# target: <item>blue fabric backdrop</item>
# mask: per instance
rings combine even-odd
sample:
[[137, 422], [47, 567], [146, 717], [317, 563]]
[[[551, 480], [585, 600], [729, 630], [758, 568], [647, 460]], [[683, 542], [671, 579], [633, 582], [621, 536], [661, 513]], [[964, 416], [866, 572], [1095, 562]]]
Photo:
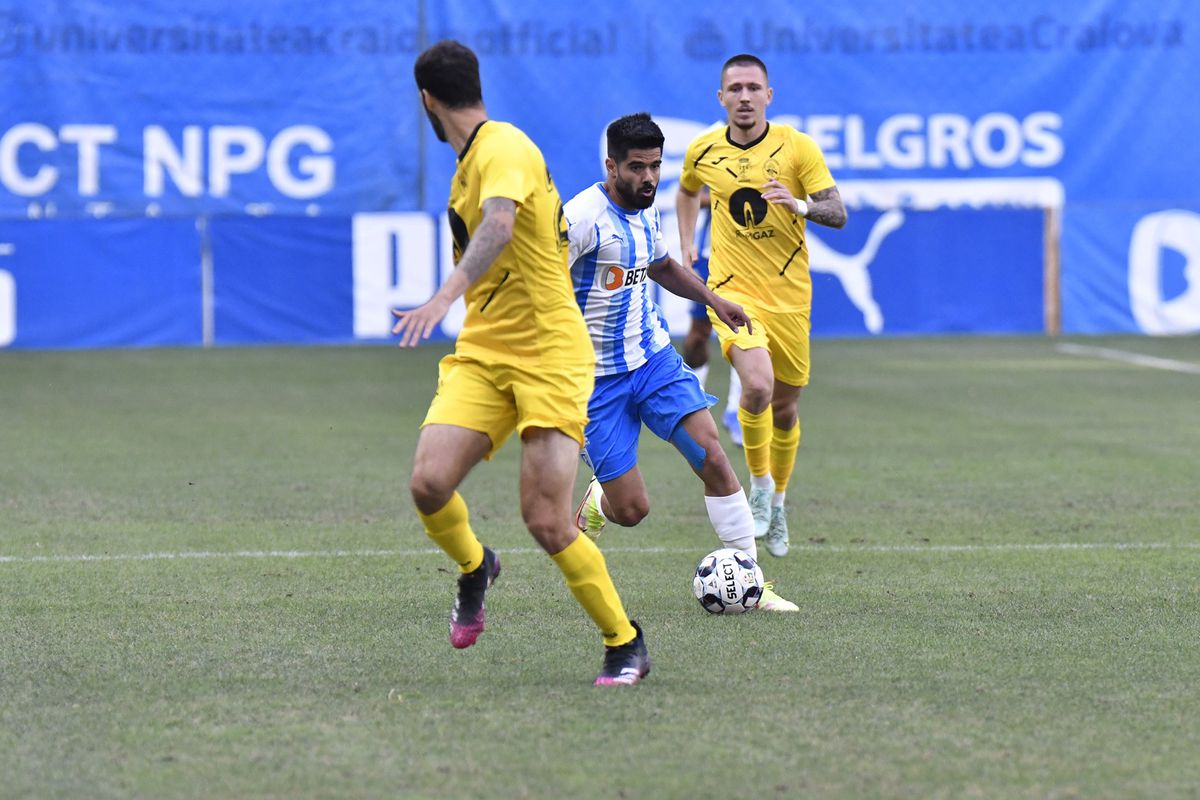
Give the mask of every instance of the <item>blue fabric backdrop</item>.
[[[1200, 71], [1200, 5], [1184, 0], [1012, 0], [1004, 5], [937, 0], [816, 5], [768, 0], [736, 15], [720, 0], [698, 0], [668, 13], [630, 0], [584, 6], [513, 0], [393, 3], [376, 0], [209, 2], [183, 9], [173, 0], [43, 2], [8, 0], [0, 18], [0, 347], [61, 347], [200, 343], [207, 329], [215, 343], [381, 339], [380, 308], [417, 303], [449, 267], [439, 231], [454, 154], [431, 135], [412, 82], [412, 61], [424, 46], [443, 37], [458, 37], [479, 52], [489, 113], [523, 127], [541, 147], [566, 198], [601, 176], [601, 133], [611, 118], [639, 109], [652, 112], [668, 134], [660, 202], [669, 217], [683, 149], [696, 132], [723, 117], [715, 96], [721, 62], [736, 51], [756, 52], [770, 67], [773, 119], [797, 125], [816, 137], [854, 214], [846, 232], [813, 231], [828, 248], [815, 262], [817, 335], [1041, 330], [1043, 217], [1029, 208], [1052, 207], [1061, 211], [1062, 322], [1065, 332], [1200, 332], [1200, 149], [1193, 144], [1200, 117], [1194, 86]], [[665, 297], [671, 319], [686, 325], [686, 311]], [[89, 311], [75, 308], [81, 286], [87, 289]]]

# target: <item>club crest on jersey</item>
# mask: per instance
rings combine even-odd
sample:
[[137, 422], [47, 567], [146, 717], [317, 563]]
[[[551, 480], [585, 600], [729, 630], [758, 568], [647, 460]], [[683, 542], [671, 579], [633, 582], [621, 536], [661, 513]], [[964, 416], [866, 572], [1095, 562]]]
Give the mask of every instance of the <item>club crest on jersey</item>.
[[773, 180], [777, 180], [780, 173], [780, 166], [778, 161], [773, 158], [769, 158], [764, 165], [764, 172], [767, 178]]
[[644, 282], [647, 275], [647, 267], [641, 267], [628, 270], [615, 265], [609, 267], [602, 273], [601, 284], [605, 290], [615, 291], [624, 287], [631, 287]]
[[738, 167], [738, 179], [745, 179], [747, 176], [751, 165], [749, 157], [738, 157], [737, 165]]

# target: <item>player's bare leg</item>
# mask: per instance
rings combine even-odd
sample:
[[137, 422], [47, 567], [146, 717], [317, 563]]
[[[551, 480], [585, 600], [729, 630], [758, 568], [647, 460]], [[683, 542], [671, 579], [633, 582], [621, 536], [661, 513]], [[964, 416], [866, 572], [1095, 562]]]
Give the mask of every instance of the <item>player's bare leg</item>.
[[418, 440], [410, 486], [411, 493], [428, 536], [458, 564], [460, 572], [456, 599], [450, 615], [450, 641], [455, 648], [471, 647], [484, 629], [484, 595], [500, 572], [500, 562], [494, 551], [482, 545], [471, 528], [466, 503], [456, 490], [468, 473], [491, 449], [490, 439], [483, 433], [452, 425], [435, 424], [423, 427]]
[[737, 476], [721, 446], [715, 422], [706, 408], [687, 415], [679, 425], [687, 435], [686, 439], [676, 434], [671, 441], [685, 458], [693, 470], [704, 484], [706, 496], [726, 496], [741, 489]]
[[731, 367], [730, 371], [728, 395], [726, 399], [725, 409], [721, 417], [722, 422], [730, 437], [731, 442], [739, 448], [743, 446], [743, 440], [740, 422], [738, 416], [738, 411], [742, 389], [740, 379], [736, 370]]
[[740, 407], [754, 413], [763, 413], [771, 403], [774, 393], [775, 379], [769, 351], [761, 346], [745, 349], [734, 346], [728, 351], [733, 368], [737, 370], [742, 386]]
[[607, 569], [604, 557], [591, 539], [580, 535], [570, 520], [571, 496], [578, 460], [579, 444], [558, 430], [541, 428], [524, 430], [520, 490], [522, 515], [531, 533], [560, 569], [571, 592], [601, 631], [606, 648], [604, 665], [596, 681], [596, 685], [629, 685], [637, 682], [650, 671], [650, 661], [641, 631], [628, 618]]
[[548, 554], [555, 555], [570, 545], [575, 538], [572, 526], [568, 524], [572, 506], [571, 498], [579, 457], [579, 445], [575, 440], [558, 430], [543, 428], [528, 428], [523, 432], [520, 480], [520, 499], [522, 515], [529, 531]]
[[644, 480], [637, 465], [616, 478], [601, 483], [597, 478], [593, 477], [576, 512], [576, 526], [579, 531], [596, 541], [609, 521], [626, 528], [638, 525], [650, 512], [650, 503]]
[[492, 446], [487, 434], [453, 425], [430, 424], [420, 430], [409, 489], [420, 513], [431, 514], [444, 507], [470, 470], [484, 458]]
[[603, 483], [593, 477], [576, 512], [575, 519], [577, 530], [596, 540], [608, 522], [612, 522], [623, 527], [637, 526], [649, 513], [650, 505], [645, 483], [637, 466], [623, 474]]
[[[595, 540], [607, 521], [624, 527], [637, 526], [649, 513], [650, 503], [644, 479], [636, 465], [623, 474], [596, 486], [590, 485], [576, 514], [577, 527]], [[706, 497], [724, 497], [741, 491], [740, 483], [719, 442], [715, 423], [707, 410], [700, 410], [686, 416], [679, 425], [688, 436], [673, 436], [672, 442], [704, 483]]]

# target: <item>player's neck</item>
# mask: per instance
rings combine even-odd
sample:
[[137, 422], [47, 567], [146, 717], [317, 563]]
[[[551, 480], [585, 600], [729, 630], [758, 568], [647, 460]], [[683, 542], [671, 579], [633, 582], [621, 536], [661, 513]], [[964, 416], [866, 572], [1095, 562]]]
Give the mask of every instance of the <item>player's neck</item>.
[[457, 155], [461, 155], [478, 127], [488, 119], [486, 108], [482, 105], [474, 107], [454, 110], [446, 113], [442, 121], [447, 141]]
[[604, 191], [611, 203], [623, 211], [632, 214], [639, 209], [627, 207], [614, 187], [605, 181], [602, 185]]
[[768, 120], [764, 119], [759, 121], [756, 125], [748, 129], [741, 128], [731, 123], [727, 125], [728, 133], [730, 140], [735, 143], [743, 145], [752, 143], [763, 136], [768, 126]]

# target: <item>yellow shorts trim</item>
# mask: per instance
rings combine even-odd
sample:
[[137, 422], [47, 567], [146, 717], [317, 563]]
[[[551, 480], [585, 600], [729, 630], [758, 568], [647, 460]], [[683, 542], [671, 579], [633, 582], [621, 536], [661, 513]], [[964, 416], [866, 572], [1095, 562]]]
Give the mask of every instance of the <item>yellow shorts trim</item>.
[[520, 434], [530, 427], [556, 429], [576, 440], [582, 448], [587, 420], [587, 406], [594, 384], [593, 365], [585, 362], [578, 367], [527, 367], [503, 363], [487, 363], [452, 353], [440, 360], [438, 387], [422, 425], [447, 424], [481, 432], [489, 437], [492, 447], [485, 458], [490, 459], [515, 430]]
[[775, 378], [788, 385], [802, 387], [808, 385], [810, 377], [810, 309], [781, 312], [764, 310], [745, 303], [740, 304], [750, 317], [753, 333], [749, 333], [744, 325], [735, 334], [718, 318], [712, 308], [707, 309], [714, 330], [717, 334], [723, 356], [729, 361], [729, 349], [735, 346], [744, 350], [763, 348], [769, 351]]

